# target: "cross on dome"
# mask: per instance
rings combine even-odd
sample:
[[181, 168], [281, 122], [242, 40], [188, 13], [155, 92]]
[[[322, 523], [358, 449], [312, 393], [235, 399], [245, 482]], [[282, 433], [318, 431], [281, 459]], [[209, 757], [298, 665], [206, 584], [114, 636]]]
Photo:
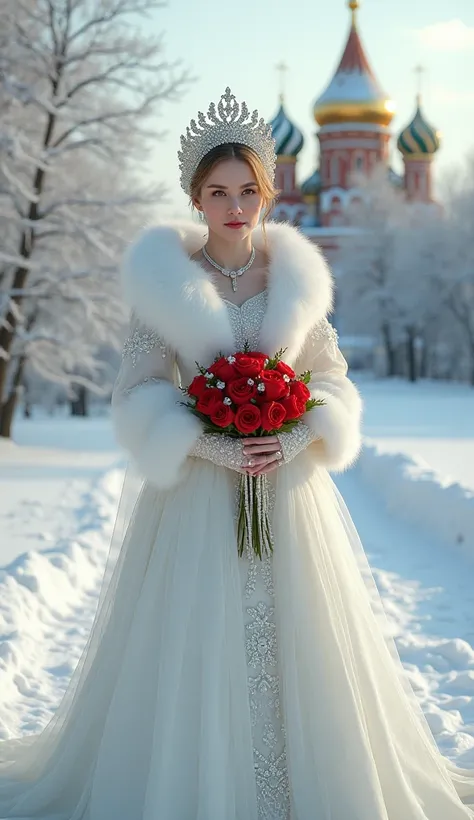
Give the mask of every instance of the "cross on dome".
[[272, 134], [275, 140], [275, 150], [278, 157], [290, 157], [295, 158], [303, 148], [304, 142], [304, 136], [300, 129], [291, 121], [286, 112], [284, 105], [284, 92], [283, 87], [284, 77], [284, 73], [288, 71], [288, 67], [284, 61], [280, 61], [275, 67], [280, 74], [280, 81], [279, 108], [276, 115], [270, 121], [270, 125], [272, 129]]
[[288, 71], [288, 67], [284, 61], [280, 61], [275, 67], [280, 75], [280, 90], [279, 97], [280, 103], [284, 103], [284, 81], [285, 79], [284, 74]]
[[360, 6], [360, 4], [359, 0], [349, 0], [349, 1], [348, 5], [352, 12], [352, 26], [355, 27], [356, 23], [356, 13]]

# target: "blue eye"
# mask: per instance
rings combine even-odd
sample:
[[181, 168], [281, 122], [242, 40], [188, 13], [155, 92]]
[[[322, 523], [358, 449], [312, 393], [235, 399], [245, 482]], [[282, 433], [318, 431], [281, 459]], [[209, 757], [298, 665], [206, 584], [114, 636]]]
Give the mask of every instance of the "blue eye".
[[[215, 190], [212, 194], [212, 196], [215, 196], [217, 194], [224, 194], [226, 193], [222, 190]], [[247, 189], [246, 189], [242, 192], [245, 193], [249, 192], [253, 194], [254, 194], [257, 192], [253, 189], [249, 188]]]

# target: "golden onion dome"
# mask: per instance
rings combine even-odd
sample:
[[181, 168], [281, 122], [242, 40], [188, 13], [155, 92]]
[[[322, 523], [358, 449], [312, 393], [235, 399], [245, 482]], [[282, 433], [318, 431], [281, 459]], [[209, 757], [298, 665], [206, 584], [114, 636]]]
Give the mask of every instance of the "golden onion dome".
[[440, 136], [440, 132], [431, 125], [425, 118], [421, 109], [421, 96], [417, 94], [417, 106], [415, 116], [408, 126], [401, 132], [397, 144], [398, 148], [403, 155], [408, 158], [422, 158], [434, 155], [439, 149], [441, 141]]
[[395, 104], [384, 92], [377, 80], [368, 60], [358, 31], [356, 15], [359, 5], [359, 0], [350, 0], [348, 4], [352, 14], [352, 19], [348, 39], [336, 72], [326, 89], [313, 106], [313, 115], [318, 125], [336, 124], [348, 122], [365, 122], [387, 127], [392, 121], [395, 111]]

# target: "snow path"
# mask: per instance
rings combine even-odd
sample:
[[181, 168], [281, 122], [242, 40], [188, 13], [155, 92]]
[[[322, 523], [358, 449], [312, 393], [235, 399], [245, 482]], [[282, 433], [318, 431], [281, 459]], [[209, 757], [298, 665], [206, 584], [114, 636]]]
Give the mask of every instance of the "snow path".
[[472, 767], [474, 763], [474, 593], [473, 578], [474, 560], [424, 532], [413, 524], [404, 522], [388, 511], [383, 496], [362, 480], [358, 468], [334, 478], [343, 496], [359, 533], [384, 605], [401, 658], [442, 752], [460, 765]]

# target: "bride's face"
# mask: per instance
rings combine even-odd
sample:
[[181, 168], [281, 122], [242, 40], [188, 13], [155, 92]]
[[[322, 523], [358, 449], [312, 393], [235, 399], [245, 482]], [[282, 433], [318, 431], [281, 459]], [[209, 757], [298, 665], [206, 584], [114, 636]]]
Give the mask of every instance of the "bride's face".
[[[208, 176], [202, 186], [200, 199], [195, 202], [196, 206], [204, 212], [209, 229], [228, 241], [241, 239], [250, 233], [258, 224], [260, 213], [264, 203], [252, 170], [246, 162], [233, 158], [229, 158], [218, 163]], [[235, 228], [229, 227], [226, 223], [237, 222], [244, 223], [241, 227]]]

